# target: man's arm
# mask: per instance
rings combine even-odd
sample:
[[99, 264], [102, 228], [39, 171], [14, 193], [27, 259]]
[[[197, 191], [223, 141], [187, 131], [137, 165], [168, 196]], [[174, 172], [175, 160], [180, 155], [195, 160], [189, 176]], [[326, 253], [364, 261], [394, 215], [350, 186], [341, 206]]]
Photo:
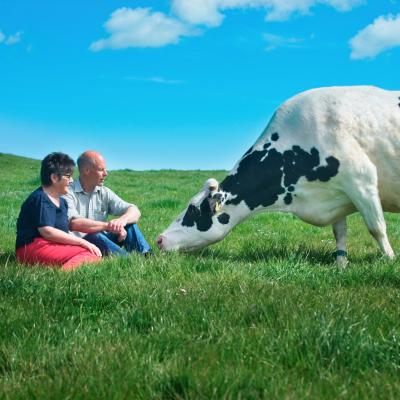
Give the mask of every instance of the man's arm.
[[77, 218], [73, 218], [70, 220], [69, 227], [70, 231], [75, 231], [85, 233], [95, 233], [108, 230], [107, 228], [109, 223], [107, 222], [92, 220], [87, 218], [79, 217], [75, 217]]
[[66, 200], [68, 207], [68, 211], [69, 227], [70, 231], [73, 231], [85, 233], [95, 233], [107, 230], [108, 222], [98, 221], [82, 217], [77, 210], [77, 206], [78, 200], [76, 196], [70, 188], [68, 193], [62, 197]]
[[135, 205], [132, 205], [128, 207], [128, 208], [121, 216], [108, 222], [107, 231], [115, 233], [120, 233], [127, 224], [133, 224], [138, 222], [140, 218], [141, 214], [139, 210]]
[[122, 233], [124, 226], [138, 222], [141, 214], [137, 206], [131, 203], [127, 203], [127, 202], [123, 200], [109, 188], [105, 188], [107, 192], [108, 198], [108, 202], [107, 206], [109, 214], [119, 217], [111, 220], [108, 228], [110, 232], [117, 233]]
[[85, 218], [79, 217], [71, 219], [69, 226], [71, 231], [76, 231], [84, 233], [95, 233], [99, 232], [104, 231], [120, 234], [126, 224], [137, 223], [141, 215], [139, 209], [135, 206], [130, 206], [121, 216], [108, 222], [98, 221], [93, 220]]

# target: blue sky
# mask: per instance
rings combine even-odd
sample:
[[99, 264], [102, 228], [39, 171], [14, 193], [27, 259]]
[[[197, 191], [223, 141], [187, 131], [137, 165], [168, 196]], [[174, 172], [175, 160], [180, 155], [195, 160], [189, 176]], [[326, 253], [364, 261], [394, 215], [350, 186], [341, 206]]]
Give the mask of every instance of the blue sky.
[[130, 168], [138, 170], [167, 168], [188, 169], [230, 169], [259, 135], [274, 111], [284, 100], [303, 90], [323, 86], [368, 84], [394, 90], [399, 89], [400, 39], [400, 0], [185, 0], [157, 1], [135, 0], [103, 0], [58, 2], [45, 0], [0, 0], [0, 151], [41, 159], [49, 152], [59, 150], [66, 152], [75, 158], [86, 149], [98, 150], [105, 155], [110, 169]]

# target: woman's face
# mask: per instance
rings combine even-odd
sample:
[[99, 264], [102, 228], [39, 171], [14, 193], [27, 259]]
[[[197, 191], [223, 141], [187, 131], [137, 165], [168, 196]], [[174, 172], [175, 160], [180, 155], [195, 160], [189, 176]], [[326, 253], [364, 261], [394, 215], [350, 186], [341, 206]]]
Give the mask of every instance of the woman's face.
[[56, 190], [59, 195], [64, 195], [68, 193], [68, 189], [69, 185], [73, 182], [72, 173], [74, 171], [71, 171], [71, 174], [64, 174], [60, 176], [61, 175], [52, 174], [52, 187]]

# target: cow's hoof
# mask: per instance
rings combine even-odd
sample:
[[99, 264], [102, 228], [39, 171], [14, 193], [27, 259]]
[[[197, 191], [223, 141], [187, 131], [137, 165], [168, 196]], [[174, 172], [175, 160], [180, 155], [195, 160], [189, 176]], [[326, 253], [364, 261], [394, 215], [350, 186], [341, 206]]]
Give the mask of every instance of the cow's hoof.
[[336, 256], [336, 264], [341, 268], [346, 268], [348, 264], [347, 253], [346, 251], [342, 250], [338, 250], [332, 254], [335, 258]]
[[395, 259], [395, 255], [393, 251], [389, 252], [388, 252], [387, 256], [389, 260], [393, 261]]
[[348, 263], [348, 261], [347, 257], [342, 256], [338, 256], [336, 259], [336, 263], [338, 267], [343, 268], [343, 269], [347, 267]]

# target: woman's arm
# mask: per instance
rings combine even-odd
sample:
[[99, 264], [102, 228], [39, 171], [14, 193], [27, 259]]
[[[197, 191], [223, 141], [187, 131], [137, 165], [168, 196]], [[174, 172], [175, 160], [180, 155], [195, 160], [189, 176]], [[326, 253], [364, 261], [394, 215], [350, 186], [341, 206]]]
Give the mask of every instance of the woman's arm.
[[48, 226], [44, 226], [38, 228], [39, 233], [44, 239], [58, 243], [65, 244], [81, 246], [85, 248], [91, 252], [91, 253], [101, 257], [101, 252], [98, 247], [84, 239], [80, 238], [56, 228]]

